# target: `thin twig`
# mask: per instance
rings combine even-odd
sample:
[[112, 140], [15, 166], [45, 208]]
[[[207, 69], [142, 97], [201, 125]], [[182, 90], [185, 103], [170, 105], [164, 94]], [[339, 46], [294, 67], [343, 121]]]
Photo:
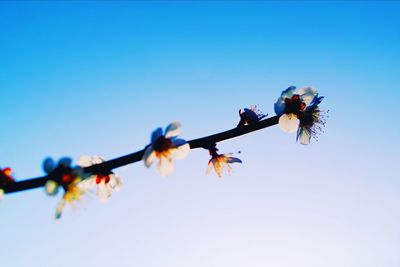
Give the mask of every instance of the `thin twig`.
[[[278, 124], [279, 116], [275, 116], [260, 121], [251, 125], [243, 126], [209, 136], [188, 141], [191, 149], [202, 148], [206, 148], [211, 146], [216, 143], [243, 135], [265, 128]], [[145, 149], [117, 158], [84, 168], [84, 171], [93, 174], [105, 173], [119, 167], [134, 163], [142, 160]], [[12, 193], [35, 188], [43, 187], [51, 177], [49, 175], [41, 177], [15, 182], [10, 184], [4, 188], [4, 193]]]

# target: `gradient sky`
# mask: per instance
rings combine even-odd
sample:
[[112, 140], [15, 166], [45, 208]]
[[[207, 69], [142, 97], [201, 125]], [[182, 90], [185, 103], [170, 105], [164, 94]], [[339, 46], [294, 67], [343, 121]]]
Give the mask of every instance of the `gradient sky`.
[[76, 210], [66, 209], [62, 219], [55, 223], [54, 212], [60, 196], [50, 198], [40, 189], [7, 195], [0, 207], [0, 266], [61, 267], [67, 266], [228, 267], [356, 267], [400, 267], [400, 240], [399, 119], [400, 3], [392, 2], [205, 2], [63, 2], [0, 2], [0, 83], [1, 97], [0, 166], [12, 166], [17, 180], [43, 175], [41, 164], [45, 157], [96, 155], [112, 158], [141, 149], [148, 144], [152, 130], [176, 120], [183, 124], [183, 138], [192, 139], [232, 128], [238, 123], [238, 109], [257, 103], [264, 112], [273, 115], [273, 104], [282, 91], [291, 85], [315, 87], [326, 97], [320, 108], [330, 110], [326, 131], [317, 141], [306, 147], [296, 143], [294, 134], [285, 134], [277, 126], [221, 143], [220, 152], [241, 152], [242, 165], [235, 165], [233, 174], [220, 179], [214, 174], [204, 175], [209, 157], [206, 150], [193, 150], [186, 160], [176, 162], [174, 173], [169, 177], [160, 177], [154, 168], [147, 170], [141, 162], [116, 170], [124, 179], [124, 187], [104, 205], [91, 196]]

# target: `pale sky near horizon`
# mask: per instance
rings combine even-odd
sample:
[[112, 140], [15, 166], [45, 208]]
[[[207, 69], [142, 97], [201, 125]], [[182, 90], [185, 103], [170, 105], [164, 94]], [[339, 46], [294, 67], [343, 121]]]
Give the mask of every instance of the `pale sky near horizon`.
[[264, 112], [273, 115], [273, 105], [280, 93], [290, 85], [316, 87], [325, 98], [320, 107], [330, 111], [325, 133], [308, 147], [295, 143], [295, 134], [285, 134], [276, 126], [222, 143], [218, 146], [221, 152], [241, 152], [242, 165], [232, 165], [234, 172], [220, 180], [215, 174], [205, 175], [209, 156], [206, 150], [192, 150], [186, 160], [176, 161], [174, 174], [162, 178], [154, 168], [146, 169], [142, 162], [115, 170], [124, 178], [124, 187], [104, 204], [89, 196], [76, 211], [67, 208], [60, 222], [54, 220], [55, 207], [61, 195], [49, 197], [40, 189], [6, 195], [0, 206], [1, 266], [14, 267], [90, 266], [177, 267], [266, 267], [400, 267], [400, 183], [398, 171], [400, 142], [398, 118], [400, 41], [400, 4], [396, 2], [155, 2], [21, 2], [0, 2], [0, 83], [1, 97], [0, 167], [13, 167], [16, 180], [43, 175], [42, 160], [48, 156], [58, 159], [63, 156], [100, 155], [109, 159], [141, 149], [148, 144], [151, 132], [176, 120], [183, 124], [182, 137], [189, 140], [235, 127], [238, 121], [238, 109], [257, 103]]

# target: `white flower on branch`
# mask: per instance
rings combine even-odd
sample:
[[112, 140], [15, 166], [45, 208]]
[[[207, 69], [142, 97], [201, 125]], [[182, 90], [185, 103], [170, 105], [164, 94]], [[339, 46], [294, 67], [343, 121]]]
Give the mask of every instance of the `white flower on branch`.
[[[96, 195], [101, 201], [105, 201], [110, 198], [113, 192], [119, 190], [122, 185], [122, 181], [121, 177], [117, 175], [112, 172], [106, 174], [97, 174], [91, 175], [87, 178], [80, 182], [79, 186], [86, 190], [91, 190], [96, 187], [97, 189]], [[105, 161], [104, 159], [98, 156], [82, 156], [78, 159], [77, 164], [81, 167], [88, 167], [97, 164], [99, 164]]]
[[233, 153], [222, 154], [218, 154], [217, 152], [218, 150], [215, 145], [208, 149], [210, 154], [213, 157], [209, 160], [208, 164], [208, 168], [206, 173], [209, 174], [213, 168], [219, 178], [221, 178], [224, 171], [225, 171], [229, 176], [233, 168], [229, 165], [232, 163], [242, 163], [242, 162], [239, 158], [233, 157], [232, 158]]
[[294, 132], [298, 129], [299, 122], [298, 118], [301, 112], [302, 112], [313, 102], [314, 98], [318, 95], [316, 90], [310, 87], [306, 87], [296, 90], [296, 87], [292, 86], [282, 92], [281, 96], [278, 99], [274, 106], [275, 112], [279, 117], [279, 125], [281, 129], [285, 132]]
[[293, 86], [282, 92], [281, 96], [275, 104], [275, 111], [277, 115], [280, 115], [279, 124], [282, 130], [286, 132], [293, 132], [297, 130], [297, 136], [296, 140], [300, 140], [301, 144], [306, 145], [310, 143], [311, 137], [317, 139], [317, 135], [321, 132], [323, 132], [322, 128], [325, 126], [326, 119], [325, 112], [320, 110], [318, 106], [321, 102], [323, 98], [318, 96], [317, 90], [310, 87], [305, 87], [298, 90]]
[[43, 164], [43, 168], [50, 178], [45, 184], [45, 188], [46, 192], [50, 195], [56, 195], [60, 186], [65, 190], [62, 198], [58, 204], [56, 210], [56, 219], [60, 218], [65, 207], [67, 203], [68, 204], [75, 208], [75, 203], [80, 201], [82, 197], [86, 192], [85, 188], [80, 187], [79, 183], [88, 175], [84, 173], [82, 168], [78, 166], [73, 168], [71, 166], [72, 160], [69, 158], [63, 158], [59, 160], [58, 165], [50, 158], [46, 158]]
[[150, 167], [157, 158], [159, 160], [157, 168], [162, 176], [167, 176], [172, 172], [173, 168], [173, 159], [184, 159], [188, 154], [190, 150], [190, 145], [184, 140], [176, 137], [181, 133], [181, 126], [179, 122], [174, 122], [167, 126], [164, 134], [161, 128], [157, 128], [152, 134], [151, 139], [151, 143], [146, 149], [143, 156], [143, 160], [146, 167]]
[[56, 210], [56, 219], [62, 218], [61, 217], [62, 213], [66, 205], [67, 204], [71, 205], [74, 209], [76, 203], [80, 201], [82, 197], [86, 192], [79, 185], [80, 181], [81, 183], [81, 178], [73, 175], [72, 175], [68, 178], [72, 180], [64, 186], [65, 191], [62, 198], [58, 204]]

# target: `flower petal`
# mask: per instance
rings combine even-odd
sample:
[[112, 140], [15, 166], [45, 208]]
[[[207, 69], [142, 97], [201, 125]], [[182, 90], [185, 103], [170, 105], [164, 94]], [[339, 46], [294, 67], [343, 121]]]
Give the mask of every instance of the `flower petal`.
[[280, 116], [279, 121], [279, 125], [281, 129], [285, 132], [291, 133], [296, 131], [298, 129], [299, 121], [295, 115], [291, 114], [284, 114]]
[[185, 140], [181, 139], [177, 139], [173, 141], [173, 146], [174, 144], [175, 148], [173, 151], [173, 156], [178, 159], [184, 159], [188, 154], [190, 150], [190, 145]]
[[296, 88], [295, 86], [291, 86], [289, 87], [281, 93], [281, 95], [278, 99], [274, 105], [274, 110], [277, 116], [282, 115], [285, 111], [286, 104], [285, 103], [285, 99], [288, 98], [292, 98], [295, 92]]
[[157, 167], [158, 167], [158, 170], [162, 176], [168, 176], [173, 170], [173, 165], [172, 160], [169, 159], [165, 157], [161, 157]]
[[303, 87], [299, 89], [298, 88], [297, 94], [301, 95], [306, 94], [312, 95], [315, 96], [318, 94], [317, 90], [311, 87]]
[[299, 128], [297, 138], [297, 140], [300, 140], [300, 142], [302, 145], [306, 145], [310, 144], [311, 136], [311, 131], [309, 129], [305, 128]]
[[48, 174], [52, 172], [56, 167], [56, 164], [52, 158], [46, 158], [43, 163], [43, 170]]
[[282, 92], [281, 97], [284, 101], [285, 98], [292, 98], [293, 94], [294, 95], [296, 88], [295, 86], [291, 86], [289, 87], [285, 90]]
[[152, 146], [149, 146], [146, 150], [143, 157], [143, 160], [146, 167], [150, 167], [155, 159], [156, 159], [156, 156], [155, 151], [154, 151]]
[[177, 147], [187, 144], [187, 141], [183, 139], [178, 138], [175, 138], [171, 139], [173, 147]]
[[315, 106], [317, 106], [321, 103], [324, 98], [323, 96], [318, 96], [318, 93], [314, 98], [310, 104], [308, 108], [315, 108]]
[[211, 159], [208, 163], [208, 167], [206, 171], [207, 176], [212, 170], [214, 168], [212, 160]]
[[48, 180], [45, 185], [45, 190], [48, 195], [56, 195], [58, 193], [59, 185], [58, 183], [53, 180]]
[[4, 190], [4, 189], [1, 188], [0, 191], [0, 200], [1, 202], [4, 198], [4, 193], [5, 195]]
[[63, 199], [58, 203], [56, 210], [56, 214], [55, 218], [58, 219], [60, 219], [66, 203]]
[[278, 100], [274, 105], [274, 110], [277, 116], [281, 115], [285, 112], [285, 108], [286, 106], [284, 102], [285, 101], [282, 101], [278, 99]]
[[109, 186], [109, 185], [104, 183], [100, 183], [99, 185], [98, 183], [97, 197], [98, 197], [100, 201], [104, 202], [108, 200], [111, 196], [112, 192], [112, 190]]
[[227, 163], [242, 163], [242, 162], [239, 158], [231, 157], [227, 157]]
[[110, 174], [110, 179], [109, 184], [111, 188], [115, 191], [117, 191], [121, 188], [123, 183], [122, 179], [119, 175], [115, 174]]
[[312, 103], [314, 99], [317, 95], [317, 90], [313, 89], [315, 88], [307, 87], [305, 87], [298, 90], [298, 94], [300, 95], [302, 102], [303, 102], [308, 106]]
[[64, 165], [62, 166], [69, 167], [72, 163], [72, 159], [67, 157], [64, 157], [60, 159], [58, 163], [60, 165]]
[[82, 155], [82, 157], [81, 155], [77, 161], [77, 165], [81, 166], [82, 167], [87, 167], [93, 165], [92, 159], [93, 158], [87, 155]]
[[178, 122], [174, 122], [167, 126], [167, 127], [165, 131], [165, 136], [166, 138], [170, 138], [176, 136], [178, 136], [181, 132], [181, 124]]
[[162, 128], [157, 128], [156, 130], [152, 132], [151, 141], [151, 143], [154, 143], [157, 139], [163, 135]]
[[105, 159], [99, 156], [95, 155], [94, 156], [93, 155], [91, 159], [92, 161], [92, 165], [99, 164], [105, 161]]
[[222, 173], [225, 167], [226, 166], [227, 166], [226, 162], [224, 162], [220, 160], [213, 159], [213, 166], [215, 171], [219, 178], [222, 178]]
[[88, 178], [81, 181], [78, 185], [82, 190], [87, 191], [88, 191], [94, 188], [96, 184], [95, 179], [96, 181], [96, 175], [93, 175]]

